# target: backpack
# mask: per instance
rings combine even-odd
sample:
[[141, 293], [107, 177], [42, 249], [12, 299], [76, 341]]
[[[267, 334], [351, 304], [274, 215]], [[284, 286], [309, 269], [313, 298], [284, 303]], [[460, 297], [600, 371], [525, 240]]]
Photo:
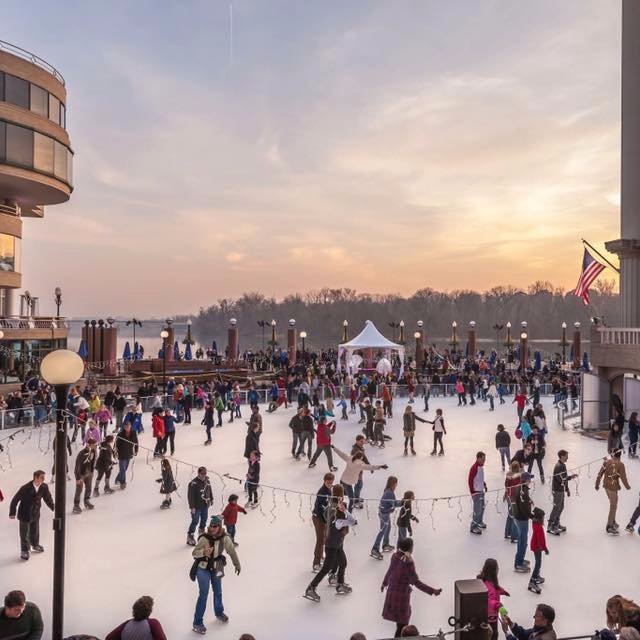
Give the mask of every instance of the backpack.
[[516, 439], [521, 440], [523, 436], [523, 433], [520, 427], [518, 426], [515, 431], [515, 435]]

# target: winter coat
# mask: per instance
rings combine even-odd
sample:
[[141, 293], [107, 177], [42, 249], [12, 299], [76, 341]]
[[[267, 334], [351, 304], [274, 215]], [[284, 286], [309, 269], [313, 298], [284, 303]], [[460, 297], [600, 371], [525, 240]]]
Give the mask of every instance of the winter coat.
[[556, 640], [556, 633], [552, 626], [546, 627], [534, 627], [530, 629], [525, 629], [516, 624], [514, 624], [512, 628], [512, 633], [506, 635], [506, 640]]
[[501, 595], [509, 596], [509, 593], [501, 587], [496, 587], [493, 583], [488, 580], [483, 580], [488, 592], [488, 619], [489, 623], [496, 623], [498, 618], [498, 611], [501, 605]]
[[510, 435], [506, 430], [496, 432], [495, 439], [495, 445], [497, 449], [502, 448], [506, 448], [510, 447], [511, 440]]
[[367, 470], [374, 471], [382, 468], [382, 465], [375, 465], [365, 464], [361, 458], [353, 461], [351, 456], [349, 456], [340, 450], [334, 447], [334, 451], [340, 458], [346, 462], [346, 467], [340, 479], [340, 482], [352, 486], [356, 484], [360, 476], [362, 470]]
[[246, 478], [248, 482], [252, 484], [254, 488], [259, 484], [260, 480], [260, 463], [257, 459], [255, 462], [249, 462], [247, 475]]
[[44, 626], [40, 610], [34, 603], [27, 601], [24, 612], [17, 618], [10, 618], [5, 615], [4, 607], [0, 608], [0, 638], [8, 640], [29, 640], [42, 638]]
[[[222, 527], [217, 536], [211, 536], [207, 533], [200, 536], [193, 550], [192, 555], [194, 559], [201, 559], [197, 567], [211, 570], [210, 559], [213, 559], [221, 555], [225, 552], [229, 555], [236, 570], [240, 571], [240, 562], [233, 542], [224, 529]], [[204, 549], [208, 546], [212, 546], [213, 550], [211, 556], [207, 557], [204, 554]]]
[[630, 489], [626, 474], [625, 465], [617, 458], [612, 458], [605, 461], [599, 472], [596, 479], [596, 489], [599, 489], [601, 481], [604, 488], [611, 491], [618, 491], [621, 489], [620, 482], [628, 489]]
[[330, 423], [319, 423], [317, 427], [317, 433], [316, 438], [317, 446], [320, 447], [331, 445], [331, 435], [335, 432], [336, 428], [335, 421]]
[[136, 433], [131, 429], [128, 434], [123, 430], [117, 435], [115, 449], [118, 459], [130, 459], [137, 455], [138, 451], [138, 439]]
[[160, 493], [164, 495], [169, 495], [177, 490], [177, 486], [175, 482], [172, 470], [170, 469], [162, 469], [160, 482], [161, 484]]
[[532, 519], [532, 503], [529, 492], [529, 487], [525, 484], [521, 484], [513, 488], [513, 496], [512, 500], [513, 518], [522, 521]]
[[42, 483], [36, 491], [32, 480], [21, 487], [14, 496], [10, 504], [9, 511], [9, 516], [16, 516], [17, 509], [17, 519], [21, 522], [30, 522], [38, 519], [40, 515], [41, 502], [43, 499], [45, 503], [53, 512], [54, 508], [54, 503], [48, 487], [46, 483]]
[[205, 410], [203, 418], [201, 424], [207, 427], [213, 427], [214, 423], [214, 411], [212, 406], [209, 404]]
[[232, 525], [236, 525], [239, 512], [246, 514], [246, 510], [235, 502], [229, 502], [225, 508], [222, 513], [223, 520], [225, 526]]
[[396, 551], [391, 558], [390, 565], [383, 581], [383, 587], [387, 588], [383, 610], [382, 617], [387, 620], [405, 625], [409, 623], [411, 615], [410, 595], [413, 587], [431, 595], [436, 592], [433, 588], [420, 581], [415, 569], [415, 564], [410, 556], [401, 551]]
[[110, 443], [102, 442], [99, 448], [95, 468], [99, 472], [105, 472], [112, 468], [115, 462], [115, 456], [113, 448]]
[[164, 438], [165, 434], [165, 425], [164, 420], [162, 415], [154, 415], [152, 419], [152, 434], [154, 438]]
[[244, 457], [248, 459], [252, 451], [260, 451], [259, 446], [260, 432], [256, 433], [251, 430], [247, 434], [245, 440], [245, 446]]
[[312, 513], [317, 517], [323, 522], [326, 522], [326, 511], [329, 504], [329, 498], [331, 495], [331, 489], [327, 488], [324, 484], [317, 492], [313, 510]]
[[85, 446], [77, 455], [74, 470], [75, 479], [79, 480], [88, 475], [94, 474], [96, 460], [96, 450]]
[[425, 423], [428, 421], [419, 417], [414, 412], [403, 414], [403, 429], [404, 437], [410, 437], [414, 435], [416, 426], [416, 420]]
[[412, 513], [412, 500], [403, 500], [398, 512], [399, 514], [397, 520], [397, 526], [402, 527], [407, 529], [411, 536], [412, 532], [411, 521], [417, 521], [417, 519]]
[[213, 496], [212, 489], [208, 475], [203, 481], [197, 476], [188, 484], [188, 502], [189, 508], [199, 510], [210, 507], [213, 503]]
[[532, 552], [541, 551], [548, 551], [545, 537], [544, 526], [538, 522], [534, 522], [532, 525], [532, 535], [530, 543], [530, 548]]
[[394, 492], [390, 489], [385, 489], [379, 504], [379, 513], [383, 515], [391, 514], [395, 509], [396, 507], [400, 507], [402, 503], [400, 500], [396, 500]]

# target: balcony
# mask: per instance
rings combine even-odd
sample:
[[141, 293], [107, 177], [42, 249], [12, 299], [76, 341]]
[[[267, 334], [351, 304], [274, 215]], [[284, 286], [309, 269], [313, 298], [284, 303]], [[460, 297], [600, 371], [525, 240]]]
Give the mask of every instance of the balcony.
[[591, 363], [598, 368], [605, 368], [613, 371], [640, 372], [640, 328], [608, 327], [592, 327], [591, 336]]
[[4, 335], [3, 340], [54, 340], [68, 338], [68, 326], [64, 318], [36, 316], [6, 316], [0, 318], [0, 329]]

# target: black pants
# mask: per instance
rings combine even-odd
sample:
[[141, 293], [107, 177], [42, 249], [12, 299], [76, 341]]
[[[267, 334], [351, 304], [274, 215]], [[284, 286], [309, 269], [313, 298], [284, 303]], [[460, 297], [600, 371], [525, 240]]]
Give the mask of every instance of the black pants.
[[325, 452], [328, 462], [330, 468], [334, 466], [333, 461], [331, 445], [326, 445], [321, 447], [319, 446], [316, 450], [313, 456], [310, 461], [310, 464], [315, 464], [318, 458], [323, 451]]
[[408, 445], [409, 444], [412, 451], [414, 450], [414, 437], [415, 436], [411, 435], [409, 436], [405, 436], [404, 443], [404, 449], [406, 453]]
[[533, 467], [534, 460], [536, 462], [538, 467], [540, 479], [544, 481], [544, 471], [542, 465], [542, 460], [543, 458], [539, 455], [534, 455], [529, 463], [528, 467], [528, 471], [530, 474]]
[[634, 526], [640, 516], [640, 501], [638, 505], [635, 509], [631, 517], [630, 521]]
[[185, 407], [184, 409], [185, 419], [184, 423], [187, 424], [191, 424], [191, 408], [189, 407]]
[[247, 483], [248, 497], [248, 502], [252, 502], [257, 505], [258, 499], [258, 485], [253, 483]]
[[206, 427], [207, 441], [210, 442], [212, 441], [211, 434], [211, 430], [213, 426], [214, 425], [206, 425]]
[[20, 521], [19, 526], [21, 549], [22, 552], [28, 552], [30, 548], [39, 544], [39, 517], [29, 522]]
[[440, 453], [444, 453], [443, 442], [443, 432], [434, 432], [433, 435], [433, 452], [435, 453], [438, 445], [439, 445]]
[[99, 425], [100, 430], [103, 440], [106, 438], [107, 432], [109, 426], [109, 422], [100, 422]]
[[344, 584], [344, 579], [347, 563], [346, 556], [342, 548], [338, 549], [329, 548], [325, 547], [325, 557], [323, 565], [312, 581], [309, 586], [314, 588], [318, 586], [324, 577], [330, 572], [337, 573], [337, 580], [338, 584]]
[[165, 446], [164, 437], [157, 437], [156, 440], [156, 445], [154, 449], [154, 455], [158, 454], [159, 455], [163, 454], [165, 451]]
[[175, 442], [174, 444], [175, 436], [175, 431], [172, 432], [165, 435], [163, 443], [164, 447], [164, 451], [162, 452], [166, 453], [167, 449], [167, 445], [168, 441], [170, 443], [171, 455], [173, 455], [175, 451]]
[[[80, 480], [76, 480], [75, 492], [74, 499], [74, 505], [79, 506], [80, 502], [80, 498], [84, 487], [84, 503], [88, 502], [91, 496], [93, 477], [93, 473], [84, 475]], [[82, 484], [78, 484], [81, 480]]]
[[216, 426], [222, 426], [222, 417], [224, 410], [225, 409], [217, 409], [218, 421], [218, 425]]
[[96, 489], [98, 489], [101, 481], [104, 475], [105, 481], [105, 489], [109, 488], [109, 483], [111, 475], [112, 467], [105, 469], [101, 469], [97, 470]]
[[396, 631], [394, 635], [394, 638], [398, 638], [401, 637], [401, 633], [403, 629], [406, 625], [403, 623], [399, 623], [399, 622], [395, 624], [397, 624]]

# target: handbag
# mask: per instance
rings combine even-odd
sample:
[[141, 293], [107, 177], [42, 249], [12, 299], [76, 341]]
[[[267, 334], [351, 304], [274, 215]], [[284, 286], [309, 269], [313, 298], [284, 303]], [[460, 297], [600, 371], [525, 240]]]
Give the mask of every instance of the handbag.
[[523, 435], [523, 433], [519, 426], [515, 431], [515, 435], [516, 439], [522, 439]]

